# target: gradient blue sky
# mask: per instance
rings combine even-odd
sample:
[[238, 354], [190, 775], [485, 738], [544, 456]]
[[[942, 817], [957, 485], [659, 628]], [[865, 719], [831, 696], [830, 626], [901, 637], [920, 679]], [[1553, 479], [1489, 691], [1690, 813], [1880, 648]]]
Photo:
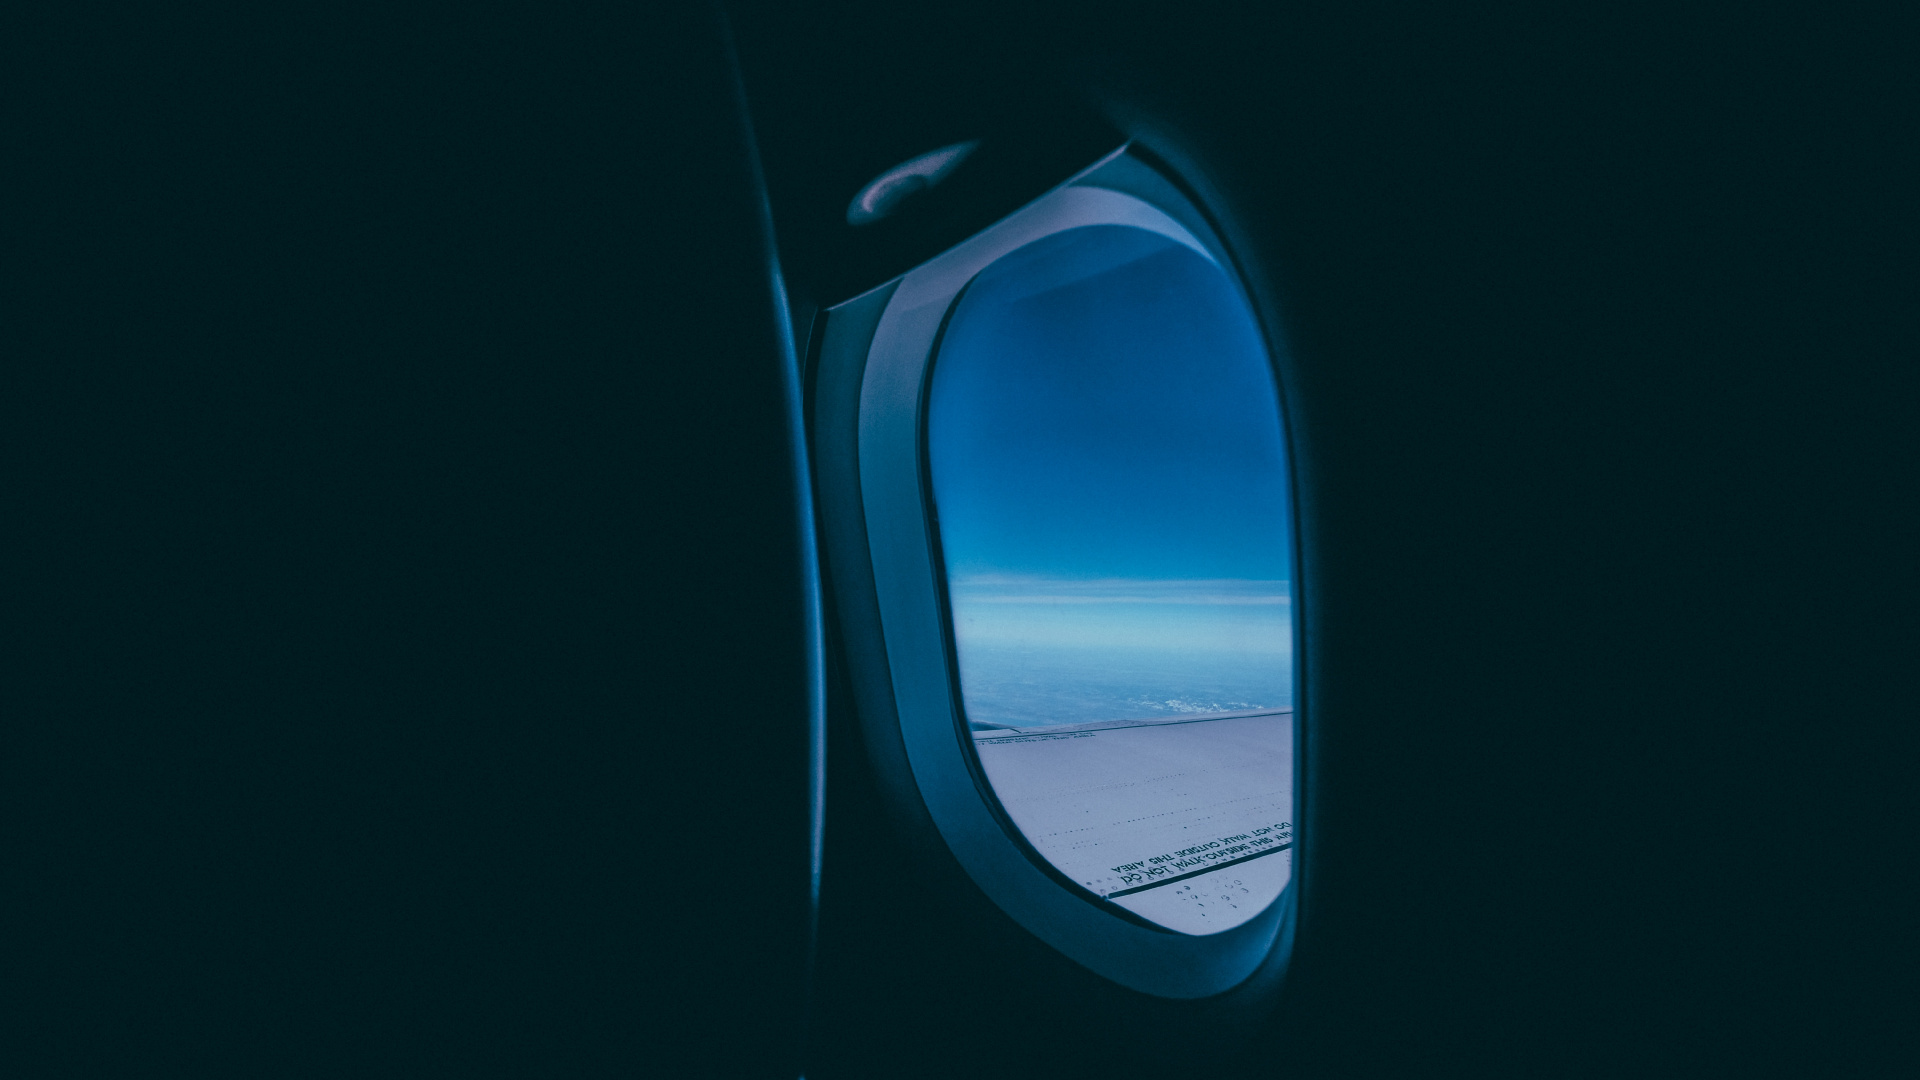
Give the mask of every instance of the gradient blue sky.
[[1257, 327], [1223, 271], [1199, 251], [1157, 233], [1124, 226], [1094, 226], [1054, 234], [1003, 257], [973, 280], [949, 321], [934, 363], [928, 419], [930, 468], [966, 684], [992, 681], [980, 665], [1010, 649], [1113, 649], [1113, 664], [1138, 664], [1139, 650], [1255, 654], [1272, 659], [1290, 653], [1290, 555], [1284, 448], [1272, 378]]
[[1274, 389], [1257, 328], [1223, 272], [1199, 252], [1160, 234], [1123, 226], [1094, 226], [1054, 234], [1003, 257], [974, 279], [950, 320], [935, 363], [928, 420], [930, 457], [946, 561], [952, 574], [1008, 573], [1095, 578], [1286, 579], [1289, 565], [1284, 453]]

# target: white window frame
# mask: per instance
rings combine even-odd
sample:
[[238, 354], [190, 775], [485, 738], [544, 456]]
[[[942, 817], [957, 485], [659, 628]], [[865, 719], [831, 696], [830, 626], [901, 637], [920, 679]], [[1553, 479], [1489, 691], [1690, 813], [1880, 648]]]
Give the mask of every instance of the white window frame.
[[[1004, 819], [974, 764], [959, 699], [925, 467], [924, 417], [930, 365], [946, 320], [969, 282], [996, 259], [1047, 235], [1087, 225], [1127, 225], [1160, 233], [1194, 249], [1225, 270], [1251, 312], [1258, 312], [1234, 263], [1200, 211], [1176, 186], [1123, 148], [1078, 176], [972, 238], [899, 278], [880, 313], [866, 352], [857, 413], [859, 490], [893, 708], [861, 708], [863, 724], [896, 718], [912, 784], [946, 847], [977, 886], [1020, 925], [1063, 954], [1114, 982], [1154, 996], [1183, 999], [1209, 997], [1230, 990], [1290, 950], [1297, 891], [1291, 884], [1261, 915], [1229, 931], [1203, 936], [1185, 935], [1149, 924], [1112, 904], [1091, 899], [1058, 880]], [[1300, 756], [1295, 753], [1294, 821], [1298, 823]], [[1294, 713], [1297, 752], [1300, 715]]]

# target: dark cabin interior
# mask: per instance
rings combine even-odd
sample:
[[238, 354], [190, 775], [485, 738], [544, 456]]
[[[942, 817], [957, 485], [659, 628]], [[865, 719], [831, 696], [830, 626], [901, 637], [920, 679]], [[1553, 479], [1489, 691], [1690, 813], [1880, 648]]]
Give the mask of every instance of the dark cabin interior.
[[[167, 1075], [1055, 1077], [1182, 1069], [1268, 1077], [1476, 1075], [1877, 1075], [1912, 1030], [1911, 849], [1891, 825], [1906, 776], [1914, 599], [1911, 227], [1903, 217], [1914, 89], [1891, 30], [1861, 17], [1728, 6], [1451, 10], [1388, 5], [779, 5], [388, 7], [47, 15], [14, 39], [6, 404], [5, 975], [0, 1072], [17, 1077]], [[814, 552], [805, 437], [811, 319], [984, 228], [1131, 138], [1199, 177], [1279, 334], [1299, 526], [1304, 703], [1298, 924], [1283, 979], [1250, 999], [1155, 1000], [1104, 981], [918, 867], [881, 801], [853, 727], [844, 648]], [[978, 137], [981, 158], [889, 228], [855, 236], [842, 215], [861, 184], [916, 153]]]

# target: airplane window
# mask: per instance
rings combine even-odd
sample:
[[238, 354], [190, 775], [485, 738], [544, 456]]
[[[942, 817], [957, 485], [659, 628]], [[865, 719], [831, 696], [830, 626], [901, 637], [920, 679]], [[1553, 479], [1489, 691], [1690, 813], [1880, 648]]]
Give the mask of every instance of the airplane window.
[[1287, 472], [1276, 390], [1259, 328], [1231, 277], [1204, 249], [1164, 230], [1099, 223], [1051, 233], [999, 257], [975, 276], [953, 308], [934, 355], [926, 407], [925, 447], [962, 707], [980, 772], [1010, 823], [1061, 877], [1151, 923], [1186, 934], [1216, 934], [1252, 920], [1279, 896], [1291, 877], [1293, 743], [1291, 561]]

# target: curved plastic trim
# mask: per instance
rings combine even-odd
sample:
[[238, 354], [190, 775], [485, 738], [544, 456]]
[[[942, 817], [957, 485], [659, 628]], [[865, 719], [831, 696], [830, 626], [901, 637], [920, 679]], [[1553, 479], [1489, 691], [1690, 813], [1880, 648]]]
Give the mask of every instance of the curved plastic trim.
[[948, 146], [922, 155], [892, 168], [866, 185], [849, 204], [846, 216], [847, 224], [855, 226], [867, 225], [887, 217], [909, 196], [939, 183], [978, 148], [979, 139]]
[[1052, 879], [1010, 839], [978, 788], [959, 739], [926, 492], [919, 430], [928, 366], [945, 316], [972, 276], [1006, 253], [1051, 233], [1088, 225], [1121, 224], [1153, 230], [1198, 250], [1240, 279], [1198, 214], [1167, 187], [1168, 210], [1099, 183], [1109, 168], [1151, 171], [1120, 154], [902, 278], [880, 316], [868, 354], [860, 398], [858, 452], [860, 485], [888, 667], [906, 756], [928, 812], [955, 858], [984, 893], [1029, 931], [1078, 963], [1126, 987], [1162, 997], [1189, 999], [1219, 995], [1249, 978], [1291, 939], [1292, 887], [1248, 924], [1211, 936], [1188, 936], [1140, 925], [1085, 901]]

